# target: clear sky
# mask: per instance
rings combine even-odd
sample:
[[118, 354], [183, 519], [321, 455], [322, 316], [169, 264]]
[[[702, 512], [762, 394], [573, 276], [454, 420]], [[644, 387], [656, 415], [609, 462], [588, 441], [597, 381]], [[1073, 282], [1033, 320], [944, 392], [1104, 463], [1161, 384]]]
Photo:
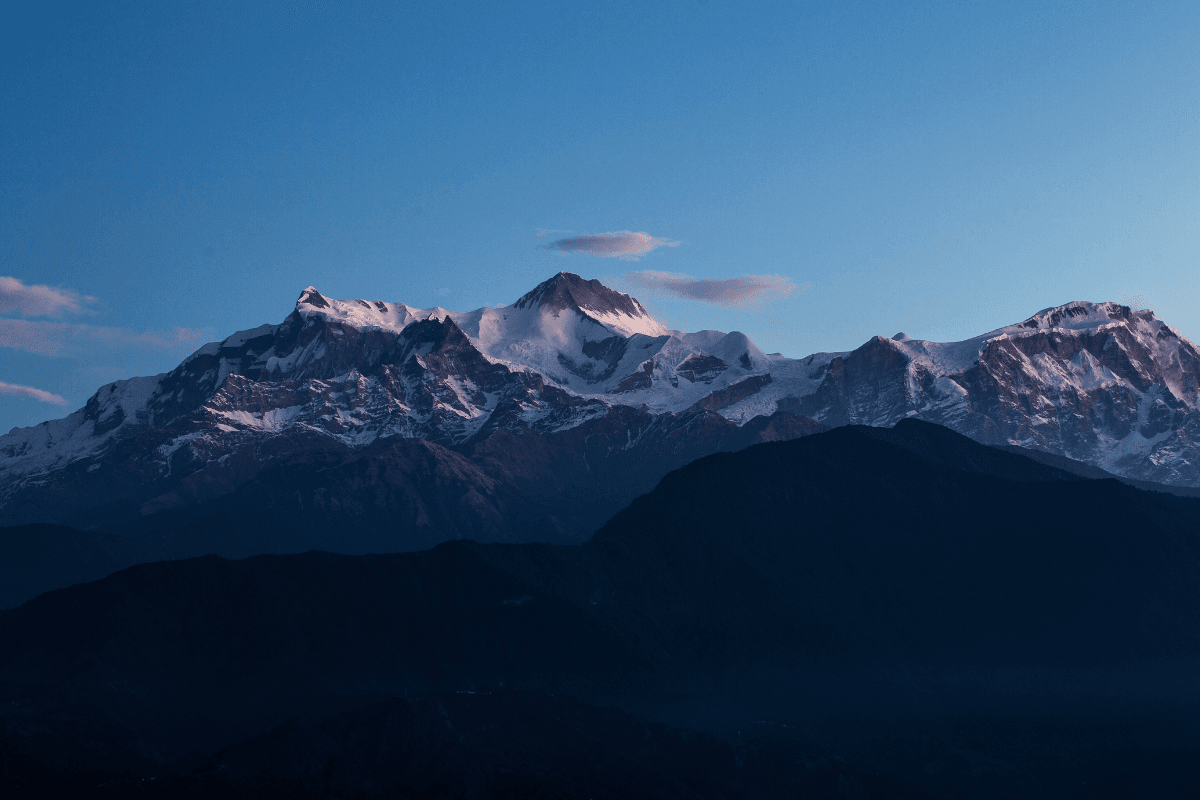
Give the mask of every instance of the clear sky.
[[[966, 338], [1069, 300], [1139, 300], [1186, 334], [1200, 340], [1200, 2], [735, 3], [716, 1], [560, 3], [39, 3], [8, 9], [0, 40], [0, 277], [0, 355], [0, 430], [66, 414], [108, 380], [168, 370], [202, 342], [285, 317], [308, 284], [333, 297], [367, 297], [461, 310], [509, 302], [560, 269], [598, 278], [632, 292], [671, 328], [743, 330], [765, 349], [795, 356], [856, 347], [875, 334], [946, 340]], [[722, 289], [675, 296], [694, 283], [645, 271], [716, 280], [745, 276], [758, 302], [729, 302]], [[588, 235], [645, 232], [645, 247], [595, 248]]]

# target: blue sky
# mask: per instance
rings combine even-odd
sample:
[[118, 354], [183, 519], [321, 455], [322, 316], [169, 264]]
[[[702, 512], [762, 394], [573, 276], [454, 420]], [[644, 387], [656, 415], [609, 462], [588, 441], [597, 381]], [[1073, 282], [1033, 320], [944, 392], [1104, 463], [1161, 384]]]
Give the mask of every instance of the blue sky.
[[[965, 338], [1070, 300], [1140, 299], [1186, 335], [1200, 340], [1200, 4], [1181, 3], [692, 3], [354, 4], [28, 4], [0, 34], [0, 275], [18, 281], [0, 287], [0, 431], [65, 414], [109, 380], [166, 371], [200, 343], [284, 317], [309, 283], [332, 297], [367, 297], [461, 310], [507, 302], [561, 269], [629, 288], [672, 328], [743, 330], [766, 350], [793, 355], [854, 348], [876, 333], [944, 340]], [[722, 305], [671, 296], [620, 276], [643, 269], [715, 280], [746, 275], [785, 276], [797, 290], [756, 304]], [[562, 238], [619, 231], [641, 232], [678, 245], [651, 249], [638, 262], [545, 248]]]

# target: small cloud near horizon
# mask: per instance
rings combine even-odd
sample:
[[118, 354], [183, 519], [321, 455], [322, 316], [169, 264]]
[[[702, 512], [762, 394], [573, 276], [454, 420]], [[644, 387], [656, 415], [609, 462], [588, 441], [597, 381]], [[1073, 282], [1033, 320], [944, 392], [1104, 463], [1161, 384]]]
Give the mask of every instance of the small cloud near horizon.
[[699, 278], [689, 275], [649, 270], [626, 273], [622, 278], [630, 285], [679, 297], [719, 305], [752, 308], [771, 300], [790, 296], [804, 291], [808, 285], [797, 286], [789, 277], [778, 275], [745, 275], [721, 279]]
[[0, 381], [0, 394], [21, 397], [28, 397], [43, 402], [63, 406], [67, 406], [70, 402], [60, 395], [32, 387], [16, 384], [12, 384]]
[[87, 310], [84, 305], [96, 299], [71, 291], [43, 285], [27, 285], [18, 279], [10, 276], [0, 276], [0, 314], [15, 312], [23, 316], [48, 316], [63, 313], [81, 313]]
[[582, 253], [598, 257], [614, 257], [628, 261], [639, 261], [640, 257], [659, 247], [677, 247], [681, 242], [652, 236], [645, 232], [618, 231], [596, 234], [583, 234], [560, 239], [541, 247], [563, 255], [570, 253]]
[[140, 346], [160, 349], [199, 344], [208, 338], [212, 330], [176, 327], [168, 331], [136, 331], [116, 327], [22, 319], [0, 318], [0, 347], [8, 347], [40, 355], [59, 356], [66, 350], [76, 351], [98, 343], [113, 346]]

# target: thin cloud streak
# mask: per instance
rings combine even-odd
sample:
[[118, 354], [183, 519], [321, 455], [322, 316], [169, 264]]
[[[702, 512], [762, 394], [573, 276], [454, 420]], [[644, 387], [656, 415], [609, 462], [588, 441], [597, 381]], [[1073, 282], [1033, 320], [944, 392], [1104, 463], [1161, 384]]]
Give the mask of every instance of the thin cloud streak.
[[111, 346], [128, 347], [136, 346], [164, 349], [195, 344], [207, 338], [209, 330], [176, 327], [168, 331], [150, 331], [138, 332], [122, 328], [79, 324], [6, 318], [0, 318], [0, 347], [8, 347], [33, 353], [52, 356], [62, 355], [65, 350], [82, 350], [85, 345], [99, 343]]
[[21, 397], [28, 397], [43, 402], [62, 406], [66, 406], [70, 403], [62, 396], [29, 386], [8, 383], [0, 381], [0, 394]]
[[778, 275], [746, 275], [721, 279], [699, 278], [689, 275], [648, 270], [627, 273], [623, 277], [625, 281], [634, 286], [664, 293], [678, 297], [720, 305], [753, 308], [771, 300], [790, 296], [804, 291], [808, 285], [797, 286], [789, 277]]
[[677, 247], [680, 242], [652, 236], [644, 232], [619, 231], [596, 234], [585, 234], [559, 239], [542, 247], [564, 255], [568, 253], [582, 253], [598, 257], [614, 257], [629, 261], [639, 261], [640, 257], [659, 247]]
[[62, 351], [70, 326], [65, 323], [38, 322], [20, 319], [0, 318], [0, 347], [7, 347], [43, 355], [57, 355]]
[[43, 285], [27, 285], [14, 277], [0, 276], [0, 314], [16, 312], [24, 316], [49, 316], [64, 313], [81, 313], [86, 310], [85, 304], [95, 299], [75, 292]]

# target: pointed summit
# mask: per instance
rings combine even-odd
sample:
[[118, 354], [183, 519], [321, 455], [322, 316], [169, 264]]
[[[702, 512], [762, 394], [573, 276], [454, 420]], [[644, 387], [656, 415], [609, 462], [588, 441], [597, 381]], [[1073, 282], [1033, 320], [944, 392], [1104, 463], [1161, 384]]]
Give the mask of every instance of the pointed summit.
[[544, 308], [552, 310], [594, 310], [603, 313], [622, 313], [632, 316], [648, 315], [639, 302], [627, 295], [610, 289], [597, 280], [585, 280], [573, 273], [560, 272], [521, 297], [513, 306], [517, 308]]
[[520, 309], [534, 308], [552, 311], [572, 310], [583, 314], [612, 328], [623, 335], [628, 336], [638, 333], [654, 336], [666, 335], [668, 331], [665, 326], [653, 319], [639, 301], [626, 294], [610, 289], [597, 280], [585, 280], [573, 273], [561, 272], [537, 286], [514, 303], [512, 307]]
[[308, 286], [302, 292], [297, 301], [297, 306], [306, 305], [316, 308], [329, 308], [329, 304], [323, 296], [312, 286]]

